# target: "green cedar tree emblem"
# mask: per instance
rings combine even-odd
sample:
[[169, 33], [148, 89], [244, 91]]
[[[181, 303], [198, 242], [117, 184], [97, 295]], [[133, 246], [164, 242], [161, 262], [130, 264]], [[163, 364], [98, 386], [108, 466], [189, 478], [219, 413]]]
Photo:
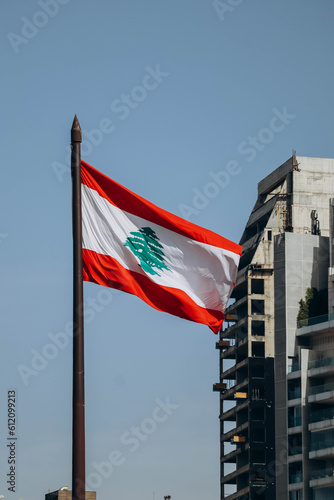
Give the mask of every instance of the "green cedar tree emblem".
[[161, 275], [152, 268], [171, 270], [166, 265], [164, 260], [163, 246], [159, 243], [159, 239], [154, 231], [149, 227], [144, 227], [136, 231], [131, 232], [132, 237], [128, 237], [124, 246], [127, 246], [140, 261], [140, 266], [146, 273]]

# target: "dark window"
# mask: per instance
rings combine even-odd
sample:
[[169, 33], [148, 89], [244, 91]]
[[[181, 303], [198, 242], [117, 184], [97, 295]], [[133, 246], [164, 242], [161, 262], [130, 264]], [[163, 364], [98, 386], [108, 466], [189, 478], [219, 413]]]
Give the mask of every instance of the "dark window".
[[252, 356], [259, 357], [264, 357], [265, 355], [265, 346], [264, 342], [252, 342]]
[[263, 321], [259, 321], [253, 320], [252, 323], [251, 327], [252, 329], [252, 335], [263, 336], [265, 335], [265, 322]]
[[252, 314], [263, 315], [265, 314], [265, 304], [264, 300], [251, 300], [251, 308]]
[[257, 428], [253, 429], [252, 434], [252, 441], [261, 443], [265, 442], [265, 429], [264, 427], [262, 428]]
[[[263, 363], [257, 364], [252, 366], [252, 377], [264, 379], [264, 361]], [[263, 357], [265, 356], [260, 356]]]
[[252, 420], [259, 421], [264, 421], [264, 407], [262, 406], [260, 407], [256, 407], [252, 409], [252, 413], [251, 416]]
[[263, 450], [253, 450], [252, 455], [252, 459], [253, 463], [264, 464], [265, 462], [265, 451]]
[[251, 279], [251, 293], [254, 294], [264, 294], [264, 280], [262, 279]]

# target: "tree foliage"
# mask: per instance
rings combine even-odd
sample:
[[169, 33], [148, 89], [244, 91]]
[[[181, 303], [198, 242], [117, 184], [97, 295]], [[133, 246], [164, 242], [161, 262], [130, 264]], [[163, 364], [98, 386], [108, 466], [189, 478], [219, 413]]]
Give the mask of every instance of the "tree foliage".
[[314, 287], [306, 289], [305, 299], [301, 299], [299, 302], [299, 311], [297, 317], [297, 321], [299, 321], [318, 316], [328, 313], [328, 290], [324, 289], [319, 291]]

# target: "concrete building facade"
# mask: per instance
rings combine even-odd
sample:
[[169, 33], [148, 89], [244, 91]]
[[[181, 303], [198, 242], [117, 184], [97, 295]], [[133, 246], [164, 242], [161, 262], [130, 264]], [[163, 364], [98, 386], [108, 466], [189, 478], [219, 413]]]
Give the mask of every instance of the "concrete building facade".
[[[217, 347], [220, 354], [220, 380], [213, 388], [220, 393], [221, 451], [221, 498], [231, 500], [238, 499], [319, 500], [326, 497], [313, 492], [308, 479], [315, 469], [310, 454], [310, 446], [317, 446], [307, 423], [309, 408], [306, 404], [311, 377], [315, 377], [307, 364], [318, 359], [320, 349], [310, 349], [313, 342], [304, 331], [296, 330], [300, 301], [311, 287], [320, 290], [327, 288], [329, 261], [332, 250], [329, 246], [330, 217], [333, 221], [333, 208], [329, 201], [334, 195], [334, 160], [296, 156], [295, 151], [293, 156], [259, 183], [257, 200], [251, 213], [240, 242], [243, 248], [236, 285], [232, 296], [234, 303], [226, 310], [227, 326], [221, 333]], [[309, 349], [300, 347], [302, 336]], [[322, 465], [330, 467], [332, 462], [324, 460]], [[334, 291], [329, 291], [330, 301], [334, 299]]]

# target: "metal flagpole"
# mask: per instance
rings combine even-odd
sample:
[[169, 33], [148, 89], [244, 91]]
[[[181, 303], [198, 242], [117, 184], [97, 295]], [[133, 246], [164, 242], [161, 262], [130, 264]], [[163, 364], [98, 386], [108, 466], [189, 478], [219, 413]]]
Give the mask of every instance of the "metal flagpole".
[[85, 500], [85, 418], [84, 395], [84, 335], [83, 304], [83, 275], [82, 252], [82, 222], [81, 199], [81, 150], [82, 135], [80, 126], [76, 114], [71, 129], [71, 143], [72, 147], [71, 162], [72, 186], [72, 220], [73, 242], [73, 409], [72, 432], [72, 500]]

